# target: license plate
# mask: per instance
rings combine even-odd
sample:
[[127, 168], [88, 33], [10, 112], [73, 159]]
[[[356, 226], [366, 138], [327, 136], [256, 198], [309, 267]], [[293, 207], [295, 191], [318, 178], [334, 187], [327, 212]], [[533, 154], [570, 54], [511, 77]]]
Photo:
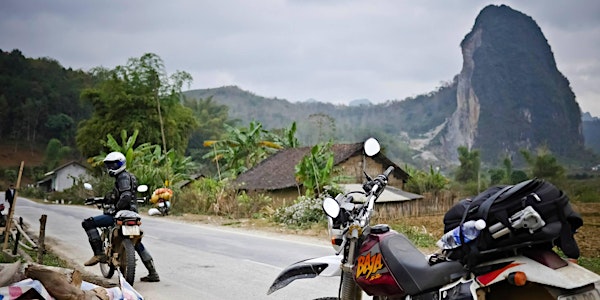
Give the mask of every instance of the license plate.
[[558, 297], [558, 300], [600, 300], [600, 293], [598, 290], [594, 289], [594, 290], [587, 291], [585, 292], [572, 295], [563, 295]]
[[124, 225], [122, 227], [122, 231], [123, 235], [129, 236], [134, 235], [140, 235], [140, 227], [137, 225], [132, 226], [126, 225], [128, 226]]
[[164, 202], [159, 202], [158, 206], [160, 207], [164, 207], [165, 206]]

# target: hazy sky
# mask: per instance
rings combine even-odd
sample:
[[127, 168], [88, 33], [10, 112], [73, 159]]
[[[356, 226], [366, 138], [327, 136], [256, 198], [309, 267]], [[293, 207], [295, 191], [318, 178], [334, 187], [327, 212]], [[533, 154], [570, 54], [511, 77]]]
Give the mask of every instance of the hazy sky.
[[235, 85], [261, 96], [300, 101], [312, 98], [323, 102], [342, 103], [365, 98], [376, 103], [430, 92], [459, 73], [463, 64], [459, 44], [472, 27], [479, 12], [488, 4], [505, 4], [532, 17], [540, 26], [554, 53], [558, 68], [569, 80], [582, 110], [600, 117], [600, 0], [549, 1], [545, 0], [503, 1], [321, 0], [155, 0], [114, 0], [92, 1], [70, 0], [0, 0], [0, 50], [20, 49], [26, 57], [49, 57], [57, 60], [65, 67], [87, 70], [95, 66], [113, 67], [126, 64], [129, 58], [139, 58], [145, 53], [155, 53], [163, 59], [168, 73], [185, 70], [195, 78], [189, 89], [208, 88]]

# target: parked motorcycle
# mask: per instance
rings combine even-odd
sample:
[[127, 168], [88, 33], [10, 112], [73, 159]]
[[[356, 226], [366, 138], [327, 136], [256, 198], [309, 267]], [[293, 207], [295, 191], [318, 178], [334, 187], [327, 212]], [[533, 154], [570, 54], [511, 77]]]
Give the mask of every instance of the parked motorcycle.
[[[341, 277], [337, 297], [323, 299], [359, 300], [365, 293], [376, 299], [477, 299], [556, 299], [569, 300], [600, 299], [600, 276], [568, 260], [563, 259], [551, 250], [533, 249], [502, 258], [497, 258], [469, 267], [459, 261], [446, 260], [433, 264], [406, 236], [391, 229], [383, 224], [371, 226], [370, 222], [375, 203], [386, 186], [393, 167], [389, 168], [373, 179], [366, 174], [367, 181], [363, 186], [363, 191], [355, 191], [324, 200], [323, 207], [328, 219], [331, 242], [336, 255], [305, 260], [290, 265], [277, 276], [266, 294], [270, 294], [285, 287], [296, 279], [337, 276]], [[379, 152], [381, 146], [375, 139], [365, 141], [365, 155], [372, 156]], [[367, 196], [364, 204], [353, 200], [353, 193]]]
[[[135, 276], [136, 256], [135, 245], [141, 242], [143, 232], [141, 229], [141, 217], [138, 213], [128, 210], [121, 210], [116, 213], [114, 217], [114, 224], [109, 227], [103, 227], [99, 228], [104, 250], [108, 258], [106, 263], [99, 263], [102, 275], [106, 278], [112, 278], [116, 269], [120, 269], [119, 270], [127, 282], [133, 286]], [[113, 214], [116, 210], [115, 204], [106, 203], [105, 197], [92, 197], [86, 199], [85, 204], [88, 205], [94, 204], [106, 214]], [[136, 191], [143, 193], [149, 188], [145, 185], [140, 185]], [[86, 189], [91, 190], [92, 186], [86, 183], [84, 185]], [[146, 200], [138, 197], [137, 202], [142, 203]]]
[[155, 190], [150, 198], [150, 202], [156, 206], [149, 209], [148, 214], [152, 216], [157, 215], [165, 216], [169, 214], [171, 206], [170, 200], [173, 195], [173, 191], [168, 188], [160, 188]]

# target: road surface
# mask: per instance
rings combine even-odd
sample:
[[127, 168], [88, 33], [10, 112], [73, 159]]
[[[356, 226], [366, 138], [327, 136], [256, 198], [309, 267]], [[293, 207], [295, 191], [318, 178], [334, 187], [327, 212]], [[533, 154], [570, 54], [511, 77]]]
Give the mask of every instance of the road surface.
[[[138, 280], [148, 273], [138, 258], [134, 288], [147, 299], [309, 299], [337, 295], [339, 278], [322, 278], [297, 280], [285, 288], [267, 296], [266, 292], [275, 278], [285, 267], [294, 262], [309, 258], [332, 255], [333, 251], [326, 241], [257, 232], [181, 222], [161, 217], [143, 216], [144, 244], [153, 256], [161, 281], [157, 283], [146, 283]], [[101, 211], [92, 207], [37, 203], [21, 197], [17, 201], [15, 217], [24, 217], [25, 222], [29, 224], [32, 232], [39, 233], [39, 220], [42, 214], [47, 214], [46, 233], [46, 241], [51, 246], [53, 251], [75, 263], [82, 269], [101, 276], [98, 266], [84, 268], [83, 264], [92, 254], [87, 238], [81, 226], [81, 221], [87, 217], [100, 214]], [[116, 283], [116, 277], [111, 280]]]

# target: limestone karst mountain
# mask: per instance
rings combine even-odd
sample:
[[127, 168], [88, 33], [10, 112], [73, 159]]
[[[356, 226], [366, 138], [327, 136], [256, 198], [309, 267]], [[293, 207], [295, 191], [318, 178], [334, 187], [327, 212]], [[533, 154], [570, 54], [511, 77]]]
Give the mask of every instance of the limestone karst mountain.
[[471, 149], [482, 149], [483, 160], [492, 160], [504, 155], [513, 155], [521, 149], [534, 149], [545, 144], [556, 155], [567, 155], [583, 149], [583, 140], [580, 108], [570, 87], [569, 82], [557, 68], [553, 53], [541, 30], [532, 18], [505, 5], [497, 6], [491, 5], [484, 8], [479, 14], [471, 31], [462, 41], [463, 67], [458, 77], [457, 98], [457, 108], [451, 117], [437, 153], [455, 160], [457, 146], [464, 145]]

